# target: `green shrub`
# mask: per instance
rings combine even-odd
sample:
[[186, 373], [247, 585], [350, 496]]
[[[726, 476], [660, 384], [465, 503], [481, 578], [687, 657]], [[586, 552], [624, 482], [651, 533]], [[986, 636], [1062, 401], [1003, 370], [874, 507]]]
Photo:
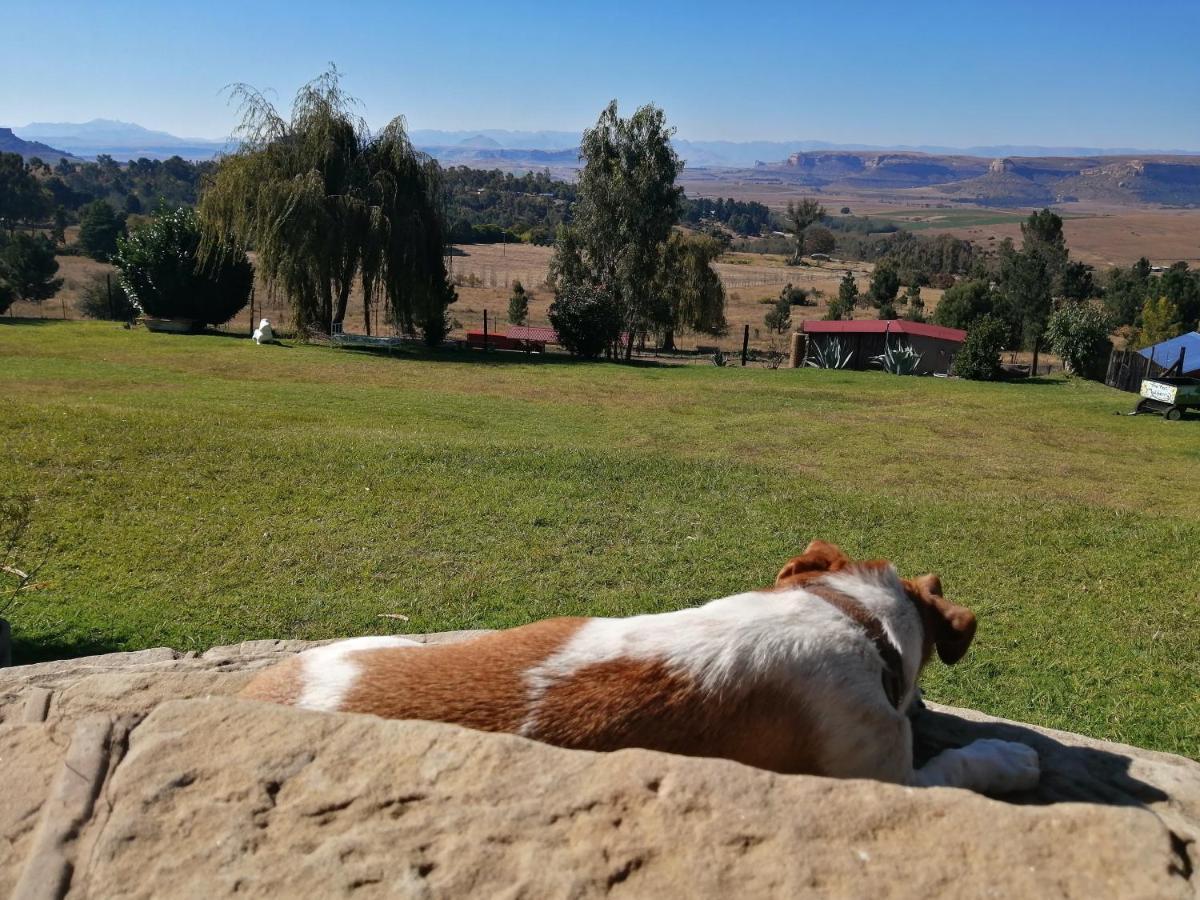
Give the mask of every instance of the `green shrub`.
[[621, 316], [617, 302], [610, 293], [601, 288], [582, 285], [572, 285], [563, 288], [549, 307], [549, 318], [558, 335], [560, 343], [574, 355], [586, 358], [596, 358], [618, 341], [621, 331]]
[[247, 304], [253, 281], [253, 268], [243, 251], [228, 245], [217, 246], [207, 261], [199, 259], [201, 232], [194, 210], [182, 208], [162, 213], [121, 240], [114, 262], [120, 270], [123, 289], [142, 312], [153, 317], [186, 319], [205, 324], [220, 324], [229, 320]]
[[976, 320], [973, 324], [960, 350], [954, 359], [953, 373], [960, 377], [973, 380], [996, 380], [1000, 375], [1000, 356], [1007, 338], [1008, 329], [1003, 321], [993, 316], [988, 315]]
[[1109, 336], [1112, 324], [1108, 314], [1091, 304], [1066, 305], [1053, 312], [1048, 321], [1045, 335], [1050, 349], [1061, 358], [1068, 373], [1089, 378], [1103, 378], [1105, 364], [1112, 345]]

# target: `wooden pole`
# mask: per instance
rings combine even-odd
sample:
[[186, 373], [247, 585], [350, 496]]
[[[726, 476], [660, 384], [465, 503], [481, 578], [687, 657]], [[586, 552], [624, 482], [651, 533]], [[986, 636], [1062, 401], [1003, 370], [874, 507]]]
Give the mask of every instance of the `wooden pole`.
[[748, 347], [750, 327], [747, 322], [744, 327], [744, 331], [741, 358], [741, 364], [743, 368], [747, 365], [748, 351]]
[[483, 312], [483, 348], [485, 352], [488, 350], [488, 312], [485, 308]]
[[110, 320], [116, 320], [111, 287], [111, 274], [106, 272], [106, 292], [110, 315]]

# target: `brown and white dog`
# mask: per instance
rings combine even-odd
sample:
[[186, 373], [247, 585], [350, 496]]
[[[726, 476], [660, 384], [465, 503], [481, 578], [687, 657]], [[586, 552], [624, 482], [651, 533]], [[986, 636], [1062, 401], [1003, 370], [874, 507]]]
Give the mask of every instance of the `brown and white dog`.
[[780, 772], [868, 778], [920, 786], [953, 786], [994, 793], [1033, 788], [1039, 779], [1038, 753], [1024, 744], [987, 739], [941, 753], [919, 769], [913, 769], [911, 725], [906, 713], [915, 696], [918, 676], [934, 650], [947, 665], [961, 660], [976, 633], [975, 615], [945, 599], [937, 575], [904, 580], [889, 562], [853, 562], [834, 545], [816, 541], [780, 571], [774, 587], [715, 600], [697, 608], [620, 619], [555, 618], [457, 643], [423, 646], [399, 637], [369, 637], [346, 640], [310, 650], [256, 676], [241, 696], [316, 710], [366, 713], [389, 718], [444, 721], [480, 730], [509, 732], [564, 747], [604, 751], [635, 747], [696, 756], [721, 757]]

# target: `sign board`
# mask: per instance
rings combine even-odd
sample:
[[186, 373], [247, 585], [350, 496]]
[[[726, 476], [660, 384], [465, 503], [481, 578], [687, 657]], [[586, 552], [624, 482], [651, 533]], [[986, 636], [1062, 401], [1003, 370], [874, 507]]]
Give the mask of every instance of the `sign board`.
[[1169, 404], [1174, 404], [1178, 390], [1176, 386], [1152, 380], [1143, 380], [1141, 384], [1140, 395], [1145, 398]]

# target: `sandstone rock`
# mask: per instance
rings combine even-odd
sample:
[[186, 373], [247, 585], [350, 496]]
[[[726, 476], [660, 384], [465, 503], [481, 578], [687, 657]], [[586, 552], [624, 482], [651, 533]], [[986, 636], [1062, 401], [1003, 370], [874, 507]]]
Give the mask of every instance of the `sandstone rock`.
[[309, 713], [231, 698], [256, 669], [310, 645], [259, 640], [195, 655], [159, 649], [0, 671], [0, 763], [5, 791], [0, 808], [0, 894], [22, 897], [279, 896], [594, 896], [623, 892], [631, 896], [940, 896], [1195, 897], [1200, 808], [1200, 763], [933, 705], [916, 719], [920, 755], [985, 736], [1025, 741], [1038, 748], [1045, 773], [1038, 791], [1003, 802], [951, 789], [916, 790], [869, 782], [781, 776], [730, 763], [635, 751], [604, 755], [561, 750], [510, 736], [481, 734], [446, 725]]

